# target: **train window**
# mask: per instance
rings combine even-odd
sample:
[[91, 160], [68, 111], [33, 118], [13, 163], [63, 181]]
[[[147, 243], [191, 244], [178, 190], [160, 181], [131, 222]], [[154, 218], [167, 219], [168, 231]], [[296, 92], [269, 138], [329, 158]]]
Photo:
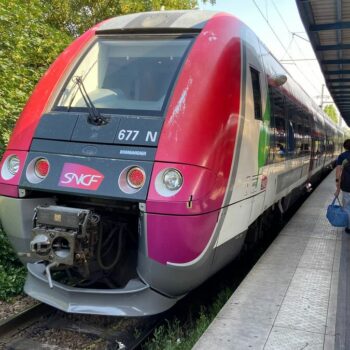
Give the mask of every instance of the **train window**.
[[[304, 125], [302, 129], [302, 140], [300, 154], [301, 156], [305, 156], [310, 154], [311, 150], [311, 136], [310, 126], [308, 125]], [[305, 124], [307, 121], [308, 120], [305, 120]]]
[[295, 133], [296, 131], [294, 127], [293, 128], [293, 123], [290, 121], [289, 120], [287, 124], [288, 128], [287, 149], [287, 153], [288, 157], [292, 158], [294, 157], [296, 152], [295, 137]]
[[271, 128], [269, 163], [277, 162], [281, 161], [285, 159], [287, 154], [287, 133], [285, 115], [285, 99], [278, 89], [273, 87], [269, 86], [269, 95], [271, 108], [271, 112], [270, 127]]
[[275, 153], [274, 158], [276, 162], [281, 161], [285, 159], [287, 155], [286, 138], [287, 132], [284, 118], [276, 117], [275, 115]]
[[302, 140], [302, 122], [303, 124], [302, 117], [303, 112], [301, 108], [289, 99], [288, 104], [288, 115], [289, 119], [288, 124], [288, 155], [290, 158], [297, 157], [301, 155]]
[[175, 78], [192, 40], [191, 38], [177, 38], [179, 39], [124, 40], [100, 39], [95, 43], [77, 66], [71, 75], [72, 77], [62, 92], [56, 107], [85, 108], [85, 103], [76, 85], [74, 77], [78, 76], [82, 79], [84, 86], [96, 108], [116, 110], [147, 111], [159, 112], [163, 110]]
[[251, 67], [250, 68], [252, 83], [253, 92], [254, 106], [254, 111], [255, 119], [263, 120], [262, 119], [262, 111], [261, 100], [260, 81], [259, 72], [255, 69]]
[[296, 151], [296, 156], [298, 157], [302, 155], [303, 136], [303, 127], [302, 125], [298, 123], [295, 127], [295, 133]]

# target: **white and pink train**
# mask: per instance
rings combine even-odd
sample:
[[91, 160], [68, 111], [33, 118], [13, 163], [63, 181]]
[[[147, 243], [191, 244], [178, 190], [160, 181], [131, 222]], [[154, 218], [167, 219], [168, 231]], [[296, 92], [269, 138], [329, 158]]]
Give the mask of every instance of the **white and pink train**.
[[245, 243], [258, 240], [259, 232], [249, 229], [273, 212], [286, 210], [291, 198], [330, 167], [341, 150], [344, 135], [322, 112], [270, 53], [253, 32], [235, 17], [225, 13], [201, 11], [167, 11], [135, 14], [113, 18], [95, 26], [72, 43], [58, 58], [40, 81], [20, 116], [0, 166], [0, 218], [11, 242], [28, 269], [25, 291], [33, 297], [68, 312], [115, 315], [140, 316], [162, 312], [237, 256]]

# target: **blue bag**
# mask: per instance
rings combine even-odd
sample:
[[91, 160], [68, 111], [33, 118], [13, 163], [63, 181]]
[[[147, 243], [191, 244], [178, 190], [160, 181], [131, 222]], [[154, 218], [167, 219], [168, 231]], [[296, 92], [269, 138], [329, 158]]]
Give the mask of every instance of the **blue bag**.
[[[326, 216], [332, 226], [339, 227], [347, 227], [348, 225], [348, 213], [344, 210], [339, 201], [338, 197], [335, 197], [331, 204], [328, 207]], [[335, 204], [336, 199], [338, 199], [339, 205]]]

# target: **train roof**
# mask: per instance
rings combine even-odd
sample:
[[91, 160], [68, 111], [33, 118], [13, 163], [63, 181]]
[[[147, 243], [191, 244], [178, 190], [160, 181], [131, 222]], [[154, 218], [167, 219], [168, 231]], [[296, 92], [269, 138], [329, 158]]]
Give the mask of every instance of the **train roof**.
[[[144, 32], [199, 32], [203, 29], [207, 22], [219, 13], [224, 13], [221, 11], [185, 10], [176, 10], [174, 11], [159, 11], [145, 12], [125, 15], [112, 18], [102, 23], [97, 31], [97, 34], [111, 33]], [[316, 118], [326, 119], [325, 114], [317, 104], [293, 78], [286, 69], [274, 56], [268, 48], [259, 40], [271, 57], [275, 62], [274, 67], [266, 67], [268, 76], [277, 73], [281, 73], [288, 76], [288, 80], [284, 87], [288, 93], [305, 106]], [[329, 124], [336, 128], [338, 128], [331, 120]], [[243, 22], [239, 21], [244, 27], [249, 28]], [[232, 17], [237, 20], [232, 14], [226, 13], [227, 15]]]
[[201, 30], [209, 20], [219, 12], [215, 11], [184, 10], [183, 10], [176, 11], [159, 11], [138, 13], [115, 17], [103, 23], [97, 32], [114, 31], [155, 29], [184, 29]]

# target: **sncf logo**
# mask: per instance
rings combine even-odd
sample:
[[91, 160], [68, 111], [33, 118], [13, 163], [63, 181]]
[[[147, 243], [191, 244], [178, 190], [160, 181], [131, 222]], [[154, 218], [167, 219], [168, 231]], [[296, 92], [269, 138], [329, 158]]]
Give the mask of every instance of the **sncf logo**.
[[104, 175], [92, 168], [78, 164], [72, 163], [65, 163], [62, 171], [58, 185], [64, 187], [69, 187], [82, 189], [89, 190], [97, 190], [101, 184], [104, 178]]

